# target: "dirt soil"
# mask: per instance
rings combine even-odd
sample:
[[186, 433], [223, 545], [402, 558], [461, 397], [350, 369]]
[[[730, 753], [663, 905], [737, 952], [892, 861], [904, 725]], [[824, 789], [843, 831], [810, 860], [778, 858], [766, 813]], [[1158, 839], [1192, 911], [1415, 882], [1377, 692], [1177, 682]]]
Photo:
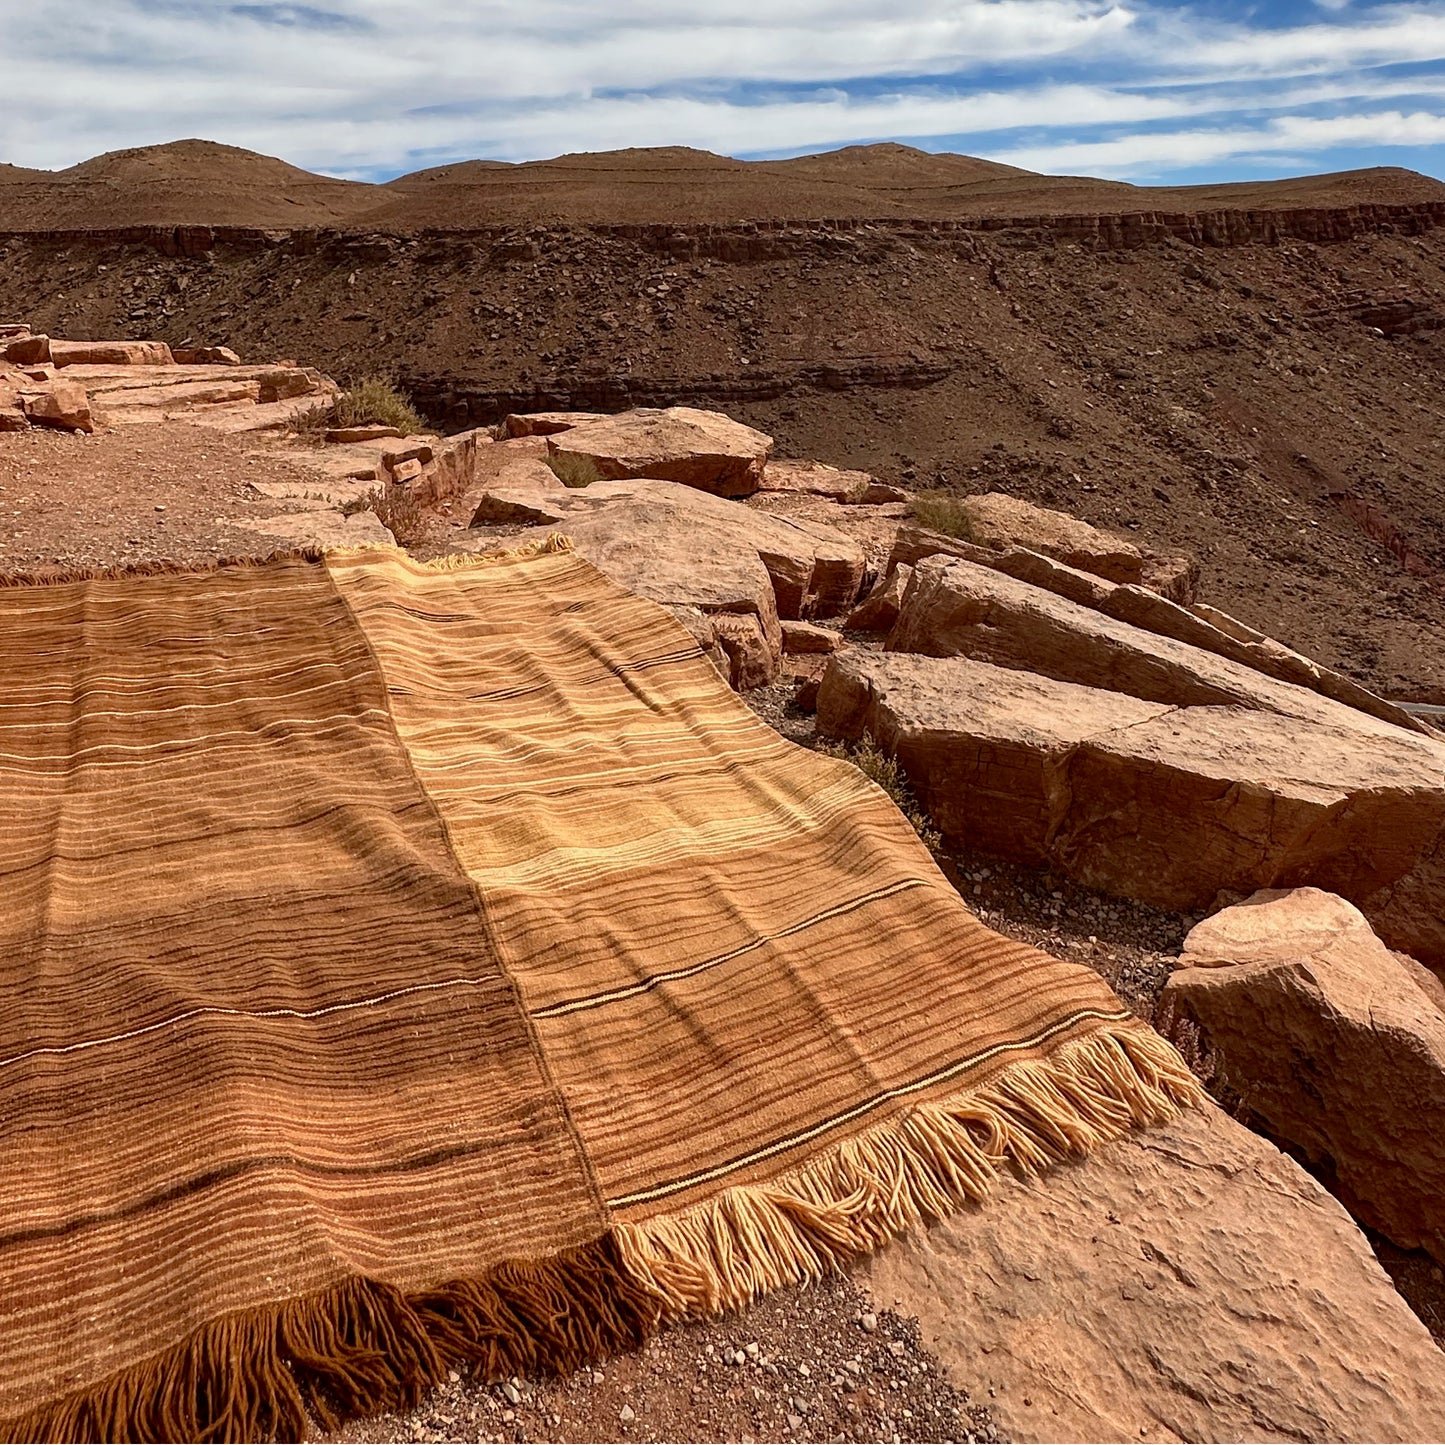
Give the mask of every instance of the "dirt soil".
[[[1363, 172], [1156, 198], [1106, 182], [1068, 182], [1059, 224], [998, 219], [994, 231], [902, 219], [890, 206], [946, 217], [943, 195], [1004, 196], [1015, 216], [1043, 178], [993, 174], [982, 162], [880, 147], [798, 162], [740, 163], [683, 152], [568, 158], [531, 167], [470, 165], [378, 189], [407, 199], [408, 224], [351, 219], [331, 235], [285, 230], [203, 238], [199, 254], [162, 255], [152, 244], [97, 234], [0, 236], [0, 289], [34, 326], [65, 335], [133, 336], [232, 344], [243, 356], [300, 354], [339, 377], [390, 370], [444, 429], [493, 421], [506, 411], [683, 403], [717, 407], [774, 435], [780, 456], [815, 457], [909, 486], [965, 493], [1000, 489], [1113, 528], [1158, 551], [1189, 550], [1202, 560], [1203, 598], [1396, 699], [1445, 702], [1445, 484], [1440, 447], [1445, 356], [1445, 231], [1435, 213], [1445, 186], [1404, 172]], [[250, 186], [307, 215], [306, 181], [262, 158], [193, 152], [103, 157], [86, 183], [178, 222], [190, 214], [173, 188], [210, 185], [244, 214]], [[811, 195], [817, 185], [838, 198], [829, 223], [708, 220], [714, 205], [762, 216], [766, 195]], [[1225, 207], [1180, 236], [1120, 222], [1144, 204]], [[640, 193], [655, 224], [583, 224], [599, 195], [624, 208]], [[69, 183], [0, 179], [0, 232], [25, 220], [17, 188]], [[351, 183], [330, 182], [336, 214], [352, 205]], [[88, 227], [115, 217], [96, 199]], [[1418, 212], [1373, 214], [1407, 199]], [[445, 196], [431, 212], [416, 192]], [[414, 232], [425, 218], [451, 229]], [[184, 249], [169, 230], [156, 243]]]
[[876, 1441], [991, 1442], [998, 1439], [987, 1410], [948, 1383], [920, 1341], [917, 1324], [873, 1303], [851, 1279], [831, 1276], [816, 1286], [778, 1291], [735, 1319], [669, 1329], [640, 1350], [561, 1379], [478, 1384], [458, 1373], [414, 1412], [356, 1422], [335, 1438], [351, 1442], [418, 1441]]
[[230, 556], [265, 556], [286, 544], [248, 524], [305, 505], [276, 503], [254, 490], [254, 482], [321, 483], [316, 475], [279, 456], [261, 439], [228, 436], [177, 420], [86, 435], [36, 429], [19, 433], [0, 433], [0, 572], [30, 573], [167, 560], [200, 566]]

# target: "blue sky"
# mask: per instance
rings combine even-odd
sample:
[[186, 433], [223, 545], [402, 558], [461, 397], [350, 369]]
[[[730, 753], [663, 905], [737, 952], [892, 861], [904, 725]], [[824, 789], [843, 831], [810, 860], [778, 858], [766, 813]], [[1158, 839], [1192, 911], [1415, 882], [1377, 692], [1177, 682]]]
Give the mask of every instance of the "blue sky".
[[470, 156], [514, 160], [634, 145], [687, 145], [744, 157], [791, 155], [884, 139], [979, 155], [1046, 172], [1100, 175], [1146, 183], [1258, 178], [1381, 164], [1407, 166], [1445, 179], [1445, 3], [1374, 3], [1370, 0], [1184, 3], [1177, 0], [620, 0], [318, 0], [307, 4], [137, 0], [0, 0], [4, 53], [0, 161], [56, 169], [106, 150], [198, 136], [255, 149], [325, 173], [373, 180]]

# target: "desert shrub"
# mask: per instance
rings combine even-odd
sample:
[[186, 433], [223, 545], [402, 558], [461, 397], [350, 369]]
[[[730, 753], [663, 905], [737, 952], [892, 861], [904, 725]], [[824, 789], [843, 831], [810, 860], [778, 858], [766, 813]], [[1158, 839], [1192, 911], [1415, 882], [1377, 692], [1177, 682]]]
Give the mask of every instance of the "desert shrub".
[[912, 510], [915, 519], [923, 528], [968, 541], [975, 540], [974, 527], [961, 499], [946, 493], [932, 492], [919, 494], [914, 500]]
[[398, 543], [405, 545], [420, 540], [424, 517], [424, 510], [409, 489], [402, 485], [383, 485], [346, 504], [341, 509], [346, 516], [369, 510], [374, 513], [380, 522], [390, 530]]
[[601, 479], [601, 474], [592, 458], [577, 454], [562, 453], [549, 455], [545, 461], [564, 486], [571, 488], [583, 488]]
[[887, 793], [930, 851], [937, 852], [942, 846], [941, 836], [916, 798], [898, 761], [879, 747], [866, 731], [859, 742], [815, 742], [816, 750], [828, 756], [848, 761]]
[[387, 377], [371, 376], [357, 381], [327, 403], [313, 407], [300, 414], [292, 423], [292, 431], [319, 440], [327, 429], [371, 425], [396, 427], [404, 436], [426, 431], [426, 424], [405, 395]]

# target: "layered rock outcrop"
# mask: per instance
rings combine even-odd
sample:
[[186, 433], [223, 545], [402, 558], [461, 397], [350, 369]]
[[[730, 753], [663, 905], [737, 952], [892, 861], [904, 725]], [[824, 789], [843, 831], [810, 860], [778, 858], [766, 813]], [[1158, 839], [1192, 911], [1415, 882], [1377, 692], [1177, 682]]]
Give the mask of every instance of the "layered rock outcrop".
[[545, 455], [539, 437], [526, 434], [492, 444], [484, 465], [484, 485], [471, 520], [475, 526], [534, 522], [536, 531], [505, 539], [507, 547], [557, 530], [569, 536], [577, 550], [623, 586], [669, 606], [709, 619], [707, 633], [694, 619], [690, 624], [706, 651], [715, 646], [727, 657], [729, 678], [737, 688], [761, 686], [778, 678], [783, 652], [781, 621], [836, 616], [850, 609], [862, 585], [866, 562], [861, 547], [846, 534], [823, 525], [775, 517], [681, 482], [642, 477], [565, 487], [546, 461], [557, 435], [547, 434]]
[[1431, 962], [1444, 961], [1437, 929], [1445, 883], [1438, 875], [1439, 842], [1445, 830], [1445, 746], [1296, 689], [1293, 717], [1253, 702], [1175, 701], [1139, 695], [1147, 689], [1093, 687], [965, 657], [854, 653], [831, 659], [818, 694], [818, 726], [823, 735], [855, 739], [869, 733], [899, 759], [915, 791], [945, 836], [957, 842], [1057, 868], [1091, 887], [1176, 910], [1208, 908], [1219, 894], [1315, 883], [1355, 900], [1391, 943]]
[[1276, 1136], [1298, 1147], [1311, 1162], [1328, 1170], [1333, 1187], [1359, 1217], [1405, 1248], [1424, 1248], [1445, 1262], [1445, 1155], [1440, 1131], [1445, 1119], [1445, 985], [1420, 963], [1386, 948], [1357, 909], [1342, 898], [1314, 887], [1287, 891], [1264, 891], [1203, 921], [1192, 930], [1162, 999], [1163, 1009], [1179, 1011], [1202, 1027], [1231, 1087]]

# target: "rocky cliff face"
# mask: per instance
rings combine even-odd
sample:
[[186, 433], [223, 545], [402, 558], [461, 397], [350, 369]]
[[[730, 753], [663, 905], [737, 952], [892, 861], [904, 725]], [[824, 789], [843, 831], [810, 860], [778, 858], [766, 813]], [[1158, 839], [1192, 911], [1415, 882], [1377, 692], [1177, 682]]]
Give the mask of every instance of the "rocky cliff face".
[[435, 424], [451, 430], [494, 422], [509, 411], [615, 411], [638, 405], [716, 406], [777, 438], [777, 454], [820, 457], [918, 488], [1008, 492], [1200, 557], [1209, 595], [1246, 621], [1392, 695], [1445, 702], [1445, 508], [1439, 507], [1434, 398], [1445, 358], [1445, 202], [1409, 199], [1398, 203], [1000, 218], [523, 225], [395, 232], [188, 227], [0, 236], [0, 293], [26, 298], [27, 321], [53, 332], [231, 343], [244, 355], [304, 356], [341, 378], [381, 371], [397, 375]]

